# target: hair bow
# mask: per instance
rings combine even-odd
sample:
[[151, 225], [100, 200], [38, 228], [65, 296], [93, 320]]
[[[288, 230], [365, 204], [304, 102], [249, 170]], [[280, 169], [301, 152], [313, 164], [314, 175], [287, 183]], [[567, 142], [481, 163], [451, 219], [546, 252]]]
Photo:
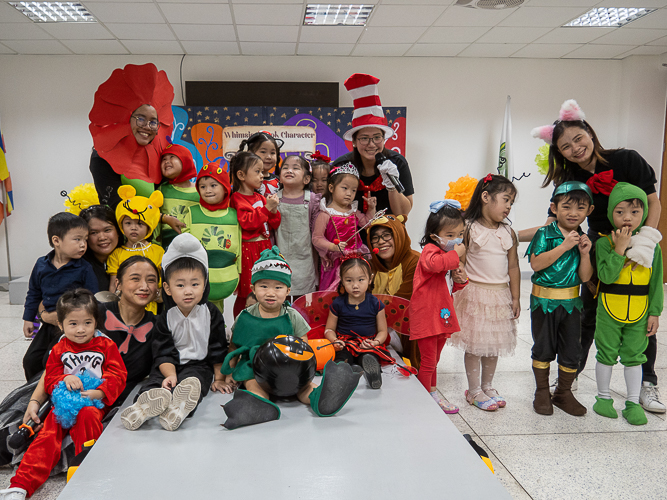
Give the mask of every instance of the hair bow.
[[488, 183], [492, 181], [493, 179], [493, 175], [490, 173], [485, 176], [483, 180], [484, 183]]
[[443, 200], [436, 201], [431, 203], [429, 207], [430, 212], [434, 213], [434, 214], [439, 212], [444, 206], [452, 207], [459, 210], [461, 209], [461, 203], [456, 200], [447, 199]]
[[319, 150], [316, 150], [311, 156], [312, 159], [322, 161], [326, 163], [330, 163], [331, 159], [331, 158], [322, 154], [321, 154]]

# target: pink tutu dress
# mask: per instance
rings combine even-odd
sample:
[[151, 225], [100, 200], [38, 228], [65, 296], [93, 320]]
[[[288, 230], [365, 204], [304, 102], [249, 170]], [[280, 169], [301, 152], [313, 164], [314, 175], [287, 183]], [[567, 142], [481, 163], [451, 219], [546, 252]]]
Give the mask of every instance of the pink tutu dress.
[[339, 271], [342, 255], [339, 251], [334, 252], [330, 251], [330, 243], [337, 239], [342, 242], [349, 240], [345, 250], [368, 253], [368, 247], [364, 245], [358, 233], [352, 238], [359, 228], [368, 222], [367, 216], [357, 210], [357, 201], [352, 202], [351, 210], [344, 212], [340, 212], [332, 208], [326, 207], [324, 197], [320, 205], [320, 212], [317, 217], [313, 231], [313, 244], [321, 258], [321, 267], [319, 291], [336, 290], [340, 280]]
[[472, 222], [469, 232], [469, 242], [466, 258], [466, 269], [469, 279], [468, 286], [454, 294], [454, 306], [461, 330], [450, 337], [450, 344], [476, 356], [513, 356], [517, 341], [516, 322], [513, 318], [512, 307], [512, 298], [509, 287], [508, 252], [513, 245], [512, 228], [502, 223], [498, 229], [487, 228], [477, 222]]

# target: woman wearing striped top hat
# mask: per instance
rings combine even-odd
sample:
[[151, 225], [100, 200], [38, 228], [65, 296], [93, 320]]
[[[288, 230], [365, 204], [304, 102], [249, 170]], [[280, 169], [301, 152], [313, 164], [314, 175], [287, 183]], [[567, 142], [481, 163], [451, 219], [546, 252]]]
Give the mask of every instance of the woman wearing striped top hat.
[[382, 107], [377, 88], [378, 78], [365, 74], [355, 73], [343, 83], [353, 99], [354, 111], [351, 129], [344, 133], [344, 140], [353, 142], [353, 151], [338, 158], [333, 162], [334, 167], [350, 162], [358, 169], [360, 176], [359, 188], [355, 198], [362, 205], [364, 197], [377, 197], [377, 210], [387, 209], [391, 214], [407, 214], [412, 210], [414, 190], [410, 170], [406, 159], [400, 154], [385, 147], [385, 141], [393, 136], [394, 130], [389, 126]]

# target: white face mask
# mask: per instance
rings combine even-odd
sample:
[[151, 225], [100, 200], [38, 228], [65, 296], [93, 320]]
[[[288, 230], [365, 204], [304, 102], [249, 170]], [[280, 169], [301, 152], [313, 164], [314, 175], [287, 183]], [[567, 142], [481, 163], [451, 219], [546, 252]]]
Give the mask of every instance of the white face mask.
[[453, 250], [455, 246], [463, 242], [463, 238], [457, 238], [450, 240], [445, 240], [439, 236], [435, 234], [431, 234], [431, 237], [437, 241], [440, 248], [447, 252]]

